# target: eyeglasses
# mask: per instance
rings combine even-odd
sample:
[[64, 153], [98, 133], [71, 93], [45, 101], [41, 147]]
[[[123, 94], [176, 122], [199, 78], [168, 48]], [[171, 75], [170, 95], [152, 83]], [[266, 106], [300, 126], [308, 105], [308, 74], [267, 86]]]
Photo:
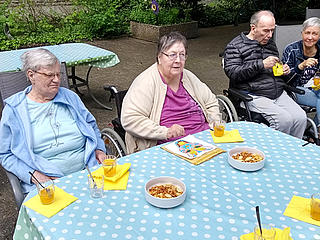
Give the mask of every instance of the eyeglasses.
[[163, 54], [169, 58], [169, 59], [173, 61], [177, 59], [178, 55], [179, 55], [180, 60], [184, 61], [185, 59], [186, 61], [187, 55], [184, 53], [178, 53], [180, 54], [175, 53], [167, 54], [163, 52], [161, 53]]
[[56, 75], [60, 80], [61, 72], [57, 73], [51, 73], [49, 74], [37, 71], [33, 71], [44, 76], [50, 80], [54, 79]]

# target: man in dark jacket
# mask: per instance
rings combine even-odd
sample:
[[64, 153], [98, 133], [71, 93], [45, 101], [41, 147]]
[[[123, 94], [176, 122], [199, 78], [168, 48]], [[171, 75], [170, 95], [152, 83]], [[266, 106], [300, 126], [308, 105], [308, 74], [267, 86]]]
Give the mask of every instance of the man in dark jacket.
[[[249, 101], [249, 108], [254, 111], [261, 113], [270, 124], [271, 127], [278, 130], [296, 137], [302, 138], [306, 126], [307, 120], [306, 114], [295, 101], [288, 96], [283, 87], [284, 83], [282, 79], [273, 75], [272, 67], [280, 61], [278, 51], [274, 41], [272, 39], [272, 35], [275, 28], [275, 20], [272, 12], [268, 11], [259, 11], [252, 15], [250, 22], [250, 32], [244, 32], [235, 38], [227, 45], [224, 55], [224, 66], [225, 72], [230, 80], [229, 86], [243, 91], [253, 97], [253, 101]], [[286, 75], [290, 73], [290, 69], [286, 63], [283, 67], [283, 74]]]

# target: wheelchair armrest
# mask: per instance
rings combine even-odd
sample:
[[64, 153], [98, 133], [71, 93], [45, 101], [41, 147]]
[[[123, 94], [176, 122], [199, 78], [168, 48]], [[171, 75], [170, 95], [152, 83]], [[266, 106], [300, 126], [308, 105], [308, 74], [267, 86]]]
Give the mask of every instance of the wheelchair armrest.
[[231, 88], [230, 88], [226, 91], [228, 91], [230, 95], [234, 96], [242, 100], [243, 101], [248, 102], [253, 100], [253, 98], [247, 94], [244, 93], [237, 89]]
[[301, 95], [305, 94], [305, 91], [301, 89], [299, 89], [295, 87], [288, 85], [284, 85], [284, 89], [288, 91], [296, 93]]

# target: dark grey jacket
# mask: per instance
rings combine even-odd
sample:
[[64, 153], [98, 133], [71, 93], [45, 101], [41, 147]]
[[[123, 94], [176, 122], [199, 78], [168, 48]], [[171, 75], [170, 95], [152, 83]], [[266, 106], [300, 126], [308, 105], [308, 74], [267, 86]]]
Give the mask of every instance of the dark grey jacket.
[[275, 43], [271, 38], [266, 45], [261, 45], [255, 40], [251, 40], [246, 37], [247, 32], [243, 32], [231, 41], [227, 46], [224, 53], [224, 69], [227, 76], [229, 77], [230, 81], [229, 87], [235, 88], [256, 95], [263, 96], [274, 99], [280, 96], [283, 91], [284, 81], [280, 78], [273, 75], [272, 69], [264, 69], [263, 60], [269, 56], [275, 56], [280, 57]]

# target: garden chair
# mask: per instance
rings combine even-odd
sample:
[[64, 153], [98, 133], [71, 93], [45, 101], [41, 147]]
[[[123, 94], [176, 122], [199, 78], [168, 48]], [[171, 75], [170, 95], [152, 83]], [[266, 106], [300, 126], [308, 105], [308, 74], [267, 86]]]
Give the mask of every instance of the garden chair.
[[306, 10], [306, 19], [313, 17], [317, 17], [320, 18], [320, 9], [311, 9], [307, 7]]
[[284, 50], [287, 45], [295, 41], [301, 40], [301, 37], [302, 25], [277, 25], [274, 32], [273, 37], [273, 38], [276, 43], [278, 49], [280, 60], [282, 57], [282, 55]]
[[[284, 50], [287, 45], [291, 43], [296, 41], [300, 41], [302, 38], [301, 34], [302, 30], [302, 25], [279, 25], [281, 26], [276, 26], [275, 32], [273, 37], [276, 44], [278, 48], [280, 58], [281, 60], [282, 56]], [[318, 130], [315, 123], [314, 122], [311, 118], [307, 118], [308, 122], [307, 131], [305, 132], [306, 138], [310, 138], [319, 145], [320, 141], [317, 136], [318, 136]], [[308, 114], [310, 114], [316, 112], [315, 108], [300, 104], [301, 108]], [[295, 94], [289, 92], [289, 95], [295, 100], [297, 99], [296, 98]], [[290, 84], [290, 80], [288, 80], [288, 84]]]

